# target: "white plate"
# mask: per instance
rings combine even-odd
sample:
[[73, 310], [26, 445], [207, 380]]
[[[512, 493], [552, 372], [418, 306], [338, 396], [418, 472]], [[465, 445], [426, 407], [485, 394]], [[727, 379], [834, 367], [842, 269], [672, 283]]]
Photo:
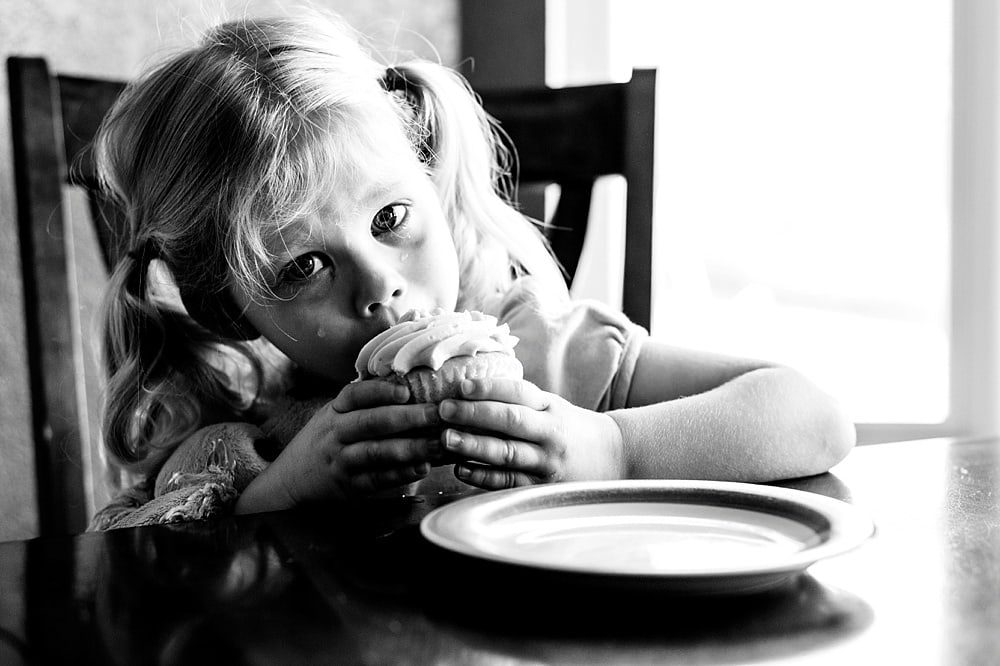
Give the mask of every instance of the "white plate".
[[597, 576], [696, 593], [726, 593], [754, 591], [774, 586], [818, 561], [856, 547], [874, 534], [874, 523], [857, 507], [817, 494], [771, 486], [729, 482], [689, 481], [615, 481], [550, 484], [474, 495], [436, 509], [423, 519], [420, 532], [432, 543], [456, 553], [497, 563], [572, 574]]

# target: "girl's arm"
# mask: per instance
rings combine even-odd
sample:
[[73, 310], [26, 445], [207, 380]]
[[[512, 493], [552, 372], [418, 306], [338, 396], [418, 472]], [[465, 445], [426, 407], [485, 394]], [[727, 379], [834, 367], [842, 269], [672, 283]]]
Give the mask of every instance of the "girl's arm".
[[464, 462], [455, 466], [456, 475], [469, 484], [489, 489], [563, 480], [630, 478], [688, 478], [760, 482], [822, 473], [844, 457], [855, 443], [854, 427], [833, 400], [794, 370], [758, 362], [678, 349], [647, 340], [638, 360], [626, 408], [601, 414], [572, 404], [525, 381], [479, 379], [462, 386], [464, 400], [444, 400], [440, 417], [447, 424], [442, 441], [446, 450]]
[[703, 478], [754, 481], [765, 481], [822, 473], [846, 456], [855, 443], [854, 426], [834, 400], [793, 369], [765, 363], [676, 348], [647, 339], [639, 356], [629, 395], [630, 408], [608, 412], [621, 431], [621, 471], [626, 478]]

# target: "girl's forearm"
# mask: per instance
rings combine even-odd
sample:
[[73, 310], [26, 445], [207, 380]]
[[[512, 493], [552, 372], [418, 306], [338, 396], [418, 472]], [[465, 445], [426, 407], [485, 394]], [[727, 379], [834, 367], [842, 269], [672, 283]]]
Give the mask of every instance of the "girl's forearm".
[[748, 372], [718, 387], [700, 394], [641, 407], [608, 412], [622, 432], [624, 474], [626, 478], [677, 478], [729, 480], [759, 482], [822, 473], [844, 457], [855, 443], [855, 428], [832, 399], [799, 374], [786, 368], [767, 368]]
[[281, 455], [273, 463], [262, 471], [244, 490], [238, 498], [234, 510], [236, 514], [245, 514], [279, 510], [289, 508], [294, 505], [294, 500], [287, 491], [287, 487], [282, 478]]

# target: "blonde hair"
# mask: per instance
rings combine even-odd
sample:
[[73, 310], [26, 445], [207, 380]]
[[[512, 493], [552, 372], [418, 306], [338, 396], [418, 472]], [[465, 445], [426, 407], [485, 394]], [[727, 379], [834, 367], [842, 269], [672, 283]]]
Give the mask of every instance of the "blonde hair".
[[[515, 275], [526, 273], [563, 285], [560, 271], [538, 229], [511, 204], [508, 161], [493, 121], [486, 115], [466, 82], [456, 73], [433, 62], [411, 61], [385, 68], [363, 47], [360, 37], [337, 17], [312, 12], [295, 18], [242, 19], [210, 29], [199, 45], [173, 57], [131, 84], [106, 118], [95, 148], [104, 183], [129, 218], [128, 246], [136, 249], [114, 269], [104, 303], [104, 348], [107, 382], [103, 438], [113, 460], [131, 470], [150, 471], [182, 440], [207, 422], [242, 416], [248, 401], [238, 385], [205, 359], [223, 349], [246, 357], [258, 390], [261, 386], [260, 344], [244, 341], [254, 337], [228, 300], [227, 289], [236, 284], [256, 299], [270, 299], [264, 272], [281, 231], [315, 207], [322, 188], [336, 169], [352, 168], [353, 148], [376, 132], [399, 131], [425, 163], [451, 228], [460, 266], [459, 308], [476, 308], [508, 288]], [[177, 311], [145, 297], [150, 260], [161, 260], [170, 270], [188, 312]]]

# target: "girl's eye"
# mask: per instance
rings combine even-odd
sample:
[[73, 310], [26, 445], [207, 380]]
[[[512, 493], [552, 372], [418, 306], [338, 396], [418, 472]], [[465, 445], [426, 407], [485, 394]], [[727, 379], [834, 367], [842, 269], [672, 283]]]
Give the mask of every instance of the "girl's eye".
[[279, 273], [278, 278], [279, 284], [293, 284], [303, 282], [309, 279], [329, 264], [328, 260], [322, 255], [318, 253], [309, 253], [300, 256], [293, 259], [284, 266]]
[[401, 203], [396, 203], [384, 207], [377, 212], [372, 221], [372, 231], [375, 236], [394, 231], [405, 224], [409, 213], [409, 204]]

